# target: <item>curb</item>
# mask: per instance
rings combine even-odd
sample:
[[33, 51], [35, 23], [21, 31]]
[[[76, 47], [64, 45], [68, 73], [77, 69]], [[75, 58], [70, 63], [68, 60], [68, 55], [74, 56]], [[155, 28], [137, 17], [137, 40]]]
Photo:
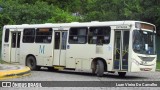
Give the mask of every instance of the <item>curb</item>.
[[30, 75], [30, 70], [31, 72], [30, 68], [25, 66], [24, 68], [17, 70], [1, 70], [0, 73], [0, 80], [12, 78], [16, 78], [24, 76], [26, 76]]

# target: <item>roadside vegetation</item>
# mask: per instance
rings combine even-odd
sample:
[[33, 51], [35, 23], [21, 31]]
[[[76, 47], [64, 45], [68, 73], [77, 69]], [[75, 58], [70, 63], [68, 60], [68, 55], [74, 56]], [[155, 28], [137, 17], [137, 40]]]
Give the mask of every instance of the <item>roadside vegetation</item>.
[[160, 71], [160, 61], [157, 61], [156, 69], [159, 69]]
[[2, 60], [0, 60], [0, 64], [9, 64], [9, 63]]

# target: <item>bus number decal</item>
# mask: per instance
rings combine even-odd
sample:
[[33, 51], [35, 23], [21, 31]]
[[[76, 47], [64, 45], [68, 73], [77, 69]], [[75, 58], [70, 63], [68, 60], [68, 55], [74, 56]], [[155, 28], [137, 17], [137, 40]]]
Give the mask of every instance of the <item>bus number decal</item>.
[[45, 45], [40, 45], [39, 49], [39, 53], [44, 54]]

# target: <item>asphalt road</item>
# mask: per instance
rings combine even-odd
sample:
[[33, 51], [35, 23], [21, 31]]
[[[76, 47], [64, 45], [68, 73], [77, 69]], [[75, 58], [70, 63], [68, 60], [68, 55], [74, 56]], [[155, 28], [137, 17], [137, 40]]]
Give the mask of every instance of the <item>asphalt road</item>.
[[[97, 77], [97, 76], [92, 74], [89, 72], [67, 71], [49, 71], [46, 69], [44, 69], [40, 71], [31, 71], [31, 74], [32, 75], [19, 78], [9, 79], [3, 81], [159, 81], [160, 81], [160, 72], [154, 72], [136, 73], [127, 73], [127, 74], [125, 78], [120, 78], [117, 73], [112, 74], [108, 73], [105, 73], [104, 77]], [[105, 89], [114, 90], [122, 90], [120, 89], [127, 90], [133, 90], [137, 89], [144, 90], [155, 90], [160, 89], [160, 86], [159, 88], [157, 87], [126, 87], [128, 88], [124, 87], [46, 87], [42, 89], [49, 89], [54, 90], [52, 89], [61, 90], [72, 90], [76, 89], [81, 90], [107, 90]], [[9, 90], [5, 88], [4, 88], [0, 88], [0, 89]], [[15, 88], [16, 90], [22, 88]], [[41, 88], [36, 88], [37, 89], [39, 90]], [[31, 88], [32, 89], [34, 90], [35, 88]], [[22, 89], [26, 89], [28, 88], [24, 88]], [[84, 83], [82, 82], [81, 82], [82, 84]], [[113, 82], [109, 82], [111, 83]], [[13, 87], [12, 89], [14, 89]]]

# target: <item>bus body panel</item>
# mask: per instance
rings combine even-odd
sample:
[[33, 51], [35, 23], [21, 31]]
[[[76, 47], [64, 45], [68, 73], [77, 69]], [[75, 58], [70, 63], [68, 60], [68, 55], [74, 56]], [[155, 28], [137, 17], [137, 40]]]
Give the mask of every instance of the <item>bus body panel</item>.
[[[137, 72], [150, 70], [148, 71], [155, 71], [156, 67], [156, 63], [157, 57], [156, 55], [144, 55], [140, 54], [132, 53], [131, 62], [131, 72]], [[152, 60], [148, 61], [143, 61], [139, 58], [143, 57], [147, 58], [146, 57], [149, 59], [153, 59]]]
[[[76, 44], [78, 45], [75, 44], [75, 45], [70, 44], [68, 45], [67, 54], [66, 67], [69, 68], [75, 68], [78, 64], [78, 68], [80, 63], [81, 64], [82, 69], [83, 68], [82, 66], [86, 66], [82, 64], [84, 64], [88, 62], [90, 63], [88, 64], [86, 69], [89, 70], [87, 69], [91, 69], [91, 63], [94, 58], [101, 58], [105, 60], [107, 62], [105, 63], [110, 62], [108, 65], [108, 69], [112, 70], [112, 67], [109, 65], [112, 64], [112, 49], [113, 49], [111, 44], [101, 46], [93, 45], [95, 44], [91, 45], [87, 44], [88, 45], [83, 44], [85, 45], [81, 44], [83, 45]], [[71, 63], [73, 64], [70, 64]]]
[[[27, 47], [29, 48], [27, 48], [23, 51], [22, 52], [23, 54], [27, 56], [29, 54], [34, 55], [35, 56], [37, 61], [37, 65], [48, 66], [52, 66], [53, 54], [52, 50], [51, 50], [53, 45], [51, 44], [41, 44], [35, 45], [37, 44], [33, 45], [26, 45], [24, 44], [23, 48], [24, 46], [24, 48]], [[36, 47], [37, 48], [32, 48], [32, 47]], [[31, 46], [29, 47], [27, 46]]]
[[[2, 60], [9, 62], [18, 62], [22, 64], [26, 64], [26, 62], [27, 56], [31, 55], [35, 57], [37, 62], [38, 67], [39, 66], [62, 66], [65, 68], [69, 68], [77, 70], [91, 70], [91, 65], [94, 59], [98, 58], [104, 60], [107, 66], [107, 71], [122, 71], [124, 70], [116, 69], [114, 68], [115, 62], [114, 63], [116, 49], [115, 48], [115, 40], [116, 34], [115, 36], [115, 31], [121, 31], [122, 36], [127, 29], [129, 32], [128, 58], [128, 69], [123, 71], [128, 72], [137, 72], [144, 71], [148, 69], [152, 69], [149, 71], [155, 71], [156, 63], [156, 58], [157, 60], [156, 55], [141, 55], [134, 52], [132, 48], [132, 44], [133, 40], [132, 41], [133, 35], [133, 30], [136, 29], [135, 26], [135, 22], [141, 22], [139, 21], [114, 21], [112, 22], [97, 22], [77, 23], [71, 23], [51, 24], [39, 24], [31, 25], [27, 24], [23, 25], [8, 25], [4, 26], [3, 30], [2, 41], [2, 51], [1, 56], [2, 54]], [[110, 42], [107, 44], [98, 45], [96, 44], [89, 44], [88, 42], [83, 44], [73, 44], [69, 43], [70, 32], [70, 28], [75, 27], [87, 27], [88, 29], [91, 27], [104, 27], [102, 26], [107, 26], [111, 27], [110, 38]], [[52, 39], [51, 43], [35, 43], [37, 42], [31, 43], [24, 43], [23, 40], [23, 32], [25, 28], [36, 28], [34, 29], [41, 28], [52, 28]], [[20, 32], [21, 33], [20, 46], [19, 48], [12, 48], [12, 46], [13, 34], [16, 33], [16, 41], [17, 43], [18, 32]], [[147, 64], [146, 65], [137, 65], [137, 60], [139, 64], [141, 64], [141, 62], [139, 61], [143, 61], [137, 56], [146, 57], [155, 57], [151, 62], [143, 62]], [[4, 42], [5, 36], [5, 30], [9, 28], [9, 38], [8, 42]], [[60, 42], [59, 44], [59, 48], [54, 48], [57, 44], [57, 40], [61, 41]], [[56, 35], [56, 33], [60, 33], [59, 39], [55, 39]], [[64, 44], [63, 42], [62, 44], [65, 35], [67, 35], [66, 39], [66, 44]], [[155, 26], [152, 24], [144, 22], [141, 23], [149, 24]], [[63, 44], [66, 46], [64, 47], [63, 48]], [[122, 54], [124, 53], [122, 50]]]

